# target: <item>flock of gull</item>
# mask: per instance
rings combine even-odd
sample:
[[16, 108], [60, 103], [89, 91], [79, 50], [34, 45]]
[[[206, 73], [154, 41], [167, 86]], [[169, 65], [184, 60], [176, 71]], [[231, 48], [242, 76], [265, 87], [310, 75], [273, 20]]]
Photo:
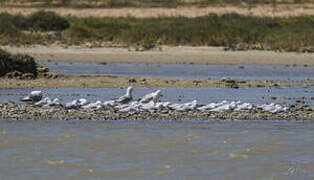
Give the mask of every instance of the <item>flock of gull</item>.
[[59, 98], [52, 99], [48, 97], [43, 98], [43, 93], [40, 91], [33, 91], [27, 96], [20, 99], [22, 101], [27, 101], [32, 103], [36, 106], [39, 106], [47, 108], [57, 106], [61, 106], [67, 109], [80, 109], [80, 108], [93, 110], [97, 110], [116, 109], [120, 112], [131, 113], [137, 113], [145, 111], [151, 111], [155, 112], [162, 111], [169, 111], [171, 110], [181, 112], [207, 111], [212, 112], [222, 112], [245, 111], [249, 111], [254, 109], [258, 109], [264, 111], [274, 113], [281, 113], [289, 111], [289, 108], [282, 105], [273, 103], [267, 104], [257, 105], [240, 101], [236, 101], [228, 102], [229, 101], [214, 102], [204, 105], [198, 104], [196, 99], [190, 102], [179, 104], [180, 103], [163, 102], [159, 101], [162, 94], [160, 89], [144, 96], [138, 100], [134, 100], [132, 96], [133, 87], [128, 87], [125, 95], [121, 96], [121, 97], [106, 101], [102, 101], [90, 102], [86, 99], [83, 98], [74, 100], [70, 102], [62, 104]]

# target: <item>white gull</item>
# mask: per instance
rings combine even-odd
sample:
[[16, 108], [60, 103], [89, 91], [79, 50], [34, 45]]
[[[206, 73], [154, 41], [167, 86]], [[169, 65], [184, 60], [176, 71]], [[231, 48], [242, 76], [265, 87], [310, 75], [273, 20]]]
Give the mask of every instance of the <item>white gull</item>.
[[41, 91], [32, 91], [30, 94], [20, 99], [21, 101], [30, 102], [34, 102], [32, 103], [40, 101], [42, 99], [43, 95]]
[[158, 102], [161, 95], [161, 90], [158, 90], [154, 92], [146, 95], [142, 98], [141, 97], [140, 103], [149, 103], [150, 101], [154, 101], [152, 102], [156, 103]]
[[127, 88], [127, 90], [126, 94], [114, 100], [115, 103], [123, 104], [127, 104], [133, 100], [132, 94], [133, 88], [133, 86], [132, 88], [131, 86]]
[[69, 109], [76, 109], [82, 106], [84, 106], [90, 103], [85, 99], [83, 98], [75, 100], [71, 101], [73, 102], [66, 103], [65, 107]]

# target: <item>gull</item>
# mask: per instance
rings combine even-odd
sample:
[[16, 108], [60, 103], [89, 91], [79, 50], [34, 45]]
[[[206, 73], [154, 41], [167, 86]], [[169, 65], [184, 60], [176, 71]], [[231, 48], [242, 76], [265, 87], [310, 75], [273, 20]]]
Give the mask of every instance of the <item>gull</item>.
[[34, 102], [32, 103], [40, 101], [42, 99], [43, 95], [41, 91], [32, 91], [30, 94], [20, 99], [21, 101], [30, 102]]
[[171, 102], [159, 102], [155, 103], [154, 101], [150, 101], [149, 103], [142, 104], [140, 108], [144, 110], [168, 110], [170, 108]]
[[236, 101], [233, 101], [229, 103], [227, 101], [223, 101], [223, 103], [221, 103], [221, 105], [215, 108], [210, 110], [210, 111], [219, 112], [230, 112], [234, 110], [237, 106], [237, 105], [241, 103], [240, 101], [234, 102]]
[[154, 105], [160, 110], [162, 110], [169, 109], [171, 104], [173, 103], [169, 102], [158, 102]]
[[76, 109], [82, 106], [84, 106], [90, 103], [85, 99], [83, 98], [80, 99], [76, 100], [71, 101], [73, 102], [66, 103], [65, 107], [68, 109]]
[[250, 103], [242, 103], [238, 104], [236, 108], [235, 107], [234, 111], [248, 111], [252, 109], [253, 109], [253, 105]]
[[125, 104], [115, 107], [118, 108], [120, 112], [122, 112], [132, 114], [139, 112], [140, 112], [141, 108], [140, 110], [142, 104], [137, 101], [132, 101], [132, 102], [128, 104]]
[[49, 101], [44, 105], [43, 106], [43, 107], [47, 107], [60, 106], [60, 104], [61, 106], [60, 99], [56, 98], [51, 101]]
[[181, 104], [174, 104], [170, 105], [170, 108], [174, 109], [174, 110], [182, 112], [193, 111], [196, 109], [197, 105], [197, 100], [193, 100], [193, 101], [187, 103]]
[[263, 110], [268, 112], [275, 113], [287, 112], [290, 109], [287, 107], [285, 107], [279, 104], [272, 103], [270, 104], [264, 104], [260, 106], [257, 107]]
[[211, 103], [206, 105], [205, 105], [198, 108], [197, 109], [201, 111], [206, 111], [211, 110], [218, 107], [218, 103]]
[[105, 109], [109, 109], [115, 106], [115, 101], [114, 100], [111, 100], [103, 102], [103, 108]]
[[157, 107], [155, 102], [151, 101], [150, 101], [147, 103], [141, 104], [140, 108], [143, 110], [149, 110], [147, 111], [152, 110], [156, 110], [160, 109]]
[[133, 86], [132, 88], [131, 86], [127, 88], [127, 90], [126, 94], [114, 100], [115, 103], [123, 104], [127, 104], [133, 100], [132, 96]]
[[138, 108], [141, 107], [142, 104], [137, 101], [133, 101], [129, 102], [129, 104], [120, 104], [114, 107], [117, 109], [124, 109], [130, 107], [134, 107]]
[[158, 90], [154, 92], [146, 95], [140, 100], [140, 103], [149, 103], [150, 101], [154, 101], [152, 102], [156, 103], [158, 102], [161, 95], [161, 90]]
[[49, 97], [45, 97], [45, 98], [35, 103], [36, 106], [42, 106], [47, 104], [52, 101]]
[[60, 100], [57, 98], [56, 98], [52, 100], [51, 98], [47, 97], [35, 103], [36, 106], [48, 107], [57, 106], [61, 105]]
[[98, 100], [99, 101], [97, 101], [94, 103], [92, 103], [82, 106], [82, 108], [87, 109], [92, 109], [90, 110], [95, 109], [97, 110], [102, 108], [103, 107], [103, 103], [102, 102]]

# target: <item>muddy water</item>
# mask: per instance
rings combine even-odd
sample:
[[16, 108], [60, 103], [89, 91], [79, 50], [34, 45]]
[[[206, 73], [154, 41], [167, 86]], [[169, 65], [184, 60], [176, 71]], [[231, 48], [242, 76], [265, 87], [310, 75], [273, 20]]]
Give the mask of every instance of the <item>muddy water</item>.
[[[275, 88], [271, 89], [263, 88], [244, 88], [236, 89], [222, 88], [135, 88], [133, 92], [133, 97], [137, 99], [142, 97], [146, 94], [154, 91], [158, 89], [161, 89], [163, 94], [161, 101], [177, 102], [178, 103], [191, 101], [195, 99], [202, 104], [206, 104], [210, 102], [214, 102], [226, 100], [229, 101], [235, 101], [239, 100], [243, 102], [258, 103], [268, 103], [272, 102], [281, 103], [296, 103], [297, 100], [303, 97], [309, 98], [307, 99], [303, 99], [304, 103], [309, 104], [314, 104], [314, 88]], [[85, 98], [91, 101], [95, 101], [99, 100], [103, 101], [118, 97], [125, 93], [125, 89], [113, 88], [61, 88], [57, 89], [0, 89], [0, 102], [5, 102], [10, 101], [19, 102], [19, 98], [24, 96], [34, 90], [39, 90], [43, 91], [44, 95], [53, 98], [58, 97], [64, 102], [68, 102], [80, 98]], [[272, 97], [277, 97], [277, 99], [272, 99]], [[285, 99], [287, 98], [293, 98], [291, 99]]]
[[314, 79], [314, 74], [313, 67], [300, 67], [302, 66], [295, 67], [277, 66], [255, 65], [207, 65], [185, 64], [155, 64], [133, 63], [109, 63], [105, 65], [95, 63], [73, 62], [60, 62], [56, 63], [48, 62], [39, 62], [48, 67], [50, 71], [65, 74], [97, 74], [116, 75], [139, 76], [162, 77], [172, 78], [201, 79], [220, 79], [223, 77], [229, 77], [234, 79], [249, 80], [297, 80]]
[[210, 121], [205, 122], [191, 121], [95, 121], [31, 121], [9, 122], [2, 119], [0, 130], [0, 179], [134, 179], [266, 179], [314, 179], [314, 146], [313, 142], [314, 134], [314, 123], [297, 121], [292, 122], [278, 121]]

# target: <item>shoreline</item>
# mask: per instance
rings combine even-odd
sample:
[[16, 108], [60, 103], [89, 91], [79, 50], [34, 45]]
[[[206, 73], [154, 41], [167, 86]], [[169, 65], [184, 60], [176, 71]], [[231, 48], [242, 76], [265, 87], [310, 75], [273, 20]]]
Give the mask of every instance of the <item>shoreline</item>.
[[118, 112], [113, 109], [109, 110], [101, 110], [93, 111], [85, 109], [69, 110], [62, 107], [44, 108], [26, 104], [4, 103], [0, 103], [0, 119], [15, 120], [70, 120], [74, 119], [81, 120], [158, 120], [183, 120], [187, 119], [200, 120], [314, 120], [313, 106], [290, 105], [289, 111], [284, 113], [278, 113], [276, 114], [268, 112], [263, 112], [256, 110], [252, 110], [245, 112], [236, 111], [232, 112], [203, 112], [199, 111], [191, 112], [185, 112], [171, 111], [163, 112], [147, 111], [134, 114]]
[[314, 66], [314, 53], [279, 52], [273, 51], [250, 50], [242, 51], [225, 51], [223, 47], [202, 47], [180, 46], [170, 47], [172, 46], [161, 46], [157, 48], [141, 52], [132, 50], [128, 48], [116, 47], [109, 47], [89, 48], [77, 46], [62, 47], [60, 46], [42, 46], [39, 45], [35, 46], [24, 46], [20, 47], [8, 46], [0, 46], [3, 49], [15, 54], [16, 53], [25, 53], [35, 57], [37, 61], [47, 61], [58, 62], [62, 61], [81, 62], [110, 63], [150, 63], [181, 64], [226, 64], [249, 65], [275, 65], [304, 66]]

